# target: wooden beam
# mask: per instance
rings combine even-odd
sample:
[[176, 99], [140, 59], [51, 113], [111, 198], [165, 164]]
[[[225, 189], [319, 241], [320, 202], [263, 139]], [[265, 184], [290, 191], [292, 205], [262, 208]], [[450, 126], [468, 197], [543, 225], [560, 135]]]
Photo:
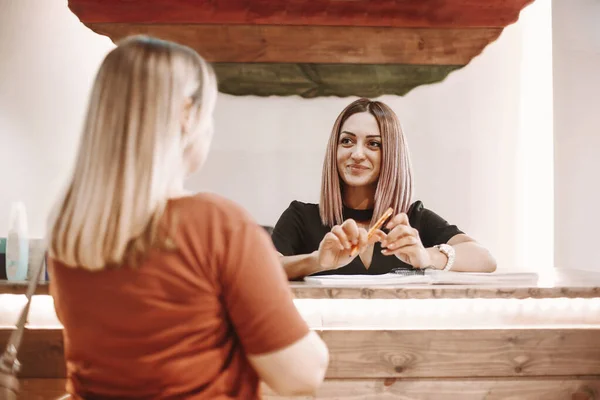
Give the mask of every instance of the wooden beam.
[[500, 287], [492, 285], [471, 286], [459, 285], [384, 285], [367, 287], [331, 286], [309, 284], [304, 282], [291, 282], [290, 286], [295, 297], [299, 299], [441, 299], [455, 299], [462, 298], [477, 299], [481, 298], [492, 299], [522, 299], [581, 298], [590, 299], [600, 297], [600, 285], [590, 279], [587, 284], [575, 284], [567, 282], [547, 287], [508, 285]]
[[89, 27], [97, 33], [108, 36], [115, 42], [130, 35], [143, 34], [180, 43], [192, 47], [210, 62], [308, 63], [389, 64], [446, 65], [466, 65], [502, 33], [502, 28], [458, 29], [437, 29], [358, 27], [248, 25], [146, 24], [111, 23], [89, 23]]
[[[0, 294], [26, 294], [28, 287], [29, 281], [19, 281], [15, 282], [7, 281], [0, 281]], [[49, 294], [49, 284], [46, 282], [39, 282], [36, 288], [35, 294], [40, 294], [44, 295]]]
[[[519, 329], [491, 330], [410, 330], [405, 331], [347, 330], [319, 331], [329, 348], [331, 360], [327, 374], [327, 378], [342, 379], [360, 379], [455, 378], [531, 377], [574, 376], [578, 375], [600, 376], [600, 329]], [[23, 366], [21, 378], [65, 378], [62, 334], [61, 330], [26, 330], [19, 358]], [[11, 330], [0, 330], [0, 343], [6, 343]]]
[[408, 330], [382, 331], [340, 330], [322, 331], [321, 336], [329, 347], [331, 360], [327, 374], [328, 378], [405, 378], [498, 377], [590, 375], [600, 375], [600, 329], [490, 329], [486, 330]]
[[[299, 299], [448, 299], [465, 298], [476, 299], [480, 298], [517, 299], [582, 298], [588, 299], [600, 297], [600, 285], [595, 276], [586, 276], [586, 281], [565, 281], [561, 280], [553, 287], [521, 286], [516, 285], [499, 287], [493, 286], [434, 285], [421, 286], [417, 285], [376, 286], [368, 287], [354, 287], [342, 286], [336, 287], [308, 284], [304, 282], [291, 282], [290, 287], [295, 297]], [[29, 283], [25, 281], [18, 282], [0, 281], [0, 294], [25, 294]], [[42, 282], [37, 285], [35, 294], [49, 294], [49, 282]]]
[[[64, 378], [66, 373], [65, 366], [63, 344], [62, 329], [26, 329], [23, 338], [19, 351], [18, 358], [22, 366], [19, 376], [21, 378]], [[13, 330], [3, 329], [0, 332], [0, 344], [4, 346]]]
[[417, 27], [504, 27], [517, 21], [520, 10], [533, 0], [509, 0], [493, 1], [471, 0], [431, 0], [409, 1], [385, 0], [356, 0], [350, 1], [328, 0], [296, 0], [282, 1], [260, 0], [110, 0], [68, 0], [69, 8], [85, 23], [173, 23], [307, 25]]
[[[326, 380], [317, 392], [316, 398], [323, 400], [336, 400], [341, 399], [360, 400], [457, 400], [503, 400], [508, 399], [531, 400], [561, 400], [568, 399], [591, 400], [596, 398], [600, 392], [600, 377], [591, 378], [565, 377], [556, 379], [551, 378], [467, 379], [428, 379], [398, 380], [394, 379], [340, 380]], [[314, 397], [287, 397], [277, 395], [264, 384], [263, 394], [264, 400], [308, 400]]]
[[[395, 400], [503, 400], [509, 398], [517, 398], [521, 400], [562, 400], [566, 399], [591, 400], [600, 395], [600, 377], [562, 377], [560, 378], [457, 379], [421, 379], [417, 380], [371, 379], [325, 380], [318, 391], [316, 398], [323, 400], [349, 399], [353, 400]], [[65, 394], [65, 379], [22, 379], [21, 384], [21, 399], [54, 400]], [[262, 385], [262, 393], [264, 400], [308, 400], [314, 397], [290, 397], [276, 395], [267, 385]]]
[[65, 387], [66, 383], [66, 379], [47, 379], [41, 378], [41, 379], [32, 378], [28, 379], [20, 379], [20, 392], [19, 399], [38, 400], [56, 400], [65, 395], [66, 393]]
[[440, 82], [451, 72], [460, 68], [460, 66], [446, 65], [431, 66], [415, 65], [378, 65], [356, 64], [290, 64], [268, 63], [213, 63], [219, 82], [219, 90], [223, 93], [235, 95], [280, 96], [298, 95], [307, 99], [322, 96], [359, 96], [373, 98], [386, 94], [403, 96], [418, 85]]

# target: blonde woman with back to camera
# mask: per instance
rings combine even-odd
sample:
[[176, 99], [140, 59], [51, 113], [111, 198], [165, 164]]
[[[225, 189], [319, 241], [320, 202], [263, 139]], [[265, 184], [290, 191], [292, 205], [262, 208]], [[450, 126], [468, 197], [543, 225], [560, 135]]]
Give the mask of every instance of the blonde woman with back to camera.
[[277, 255], [267, 233], [237, 204], [215, 195], [186, 193], [183, 188], [184, 177], [203, 166], [212, 137], [212, 116], [217, 94], [216, 78], [210, 66], [190, 48], [146, 37], [131, 37], [120, 43], [103, 61], [94, 84], [73, 175], [50, 220], [49, 269], [56, 312], [64, 328], [67, 390], [73, 398], [216, 399], [258, 399], [260, 379], [281, 395], [312, 394], [322, 381], [328, 362], [328, 350], [319, 337], [308, 329], [295, 307]]

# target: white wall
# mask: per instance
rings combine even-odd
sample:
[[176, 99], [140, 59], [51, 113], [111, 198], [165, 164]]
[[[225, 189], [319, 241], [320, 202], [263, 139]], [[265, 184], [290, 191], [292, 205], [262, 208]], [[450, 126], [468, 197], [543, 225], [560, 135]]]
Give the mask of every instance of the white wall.
[[[522, 214], [524, 187], [517, 168], [531, 152], [531, 142], [521, 140], [525, 124], [522, 115], [531, 103], [521, 101], [525, 73], [531, 73], [534, 59], [522, 56], [534, 28], [540, 21], [539, 14], [548, 11], [549, 0], [539, 0], [523, 12], [520, 22], [507, 28], [500, 38], [464, 69], [453, 73], [442, 83], [415, 89], [404, 97], [387, 96], [382, 98], [400, 115], [412, 151], [417, 183], [417, 195], [425, 204], [487, 245], [497, 257], [503, 269], [524, 268], [529, 256], [518, 251], [517, 240], [532, 241], [530, 232], [523, 238], [523, 222], [517, 215]], [[112, 46], [108, 39], [95, 35], [79, 23], [66, 7], [66, 1], [0, 0], [0, 147], [0, 169], [3, 173], [3, 188], [0, 195], [0, 234], [6, 231], [9, 205], [14, 200], [23, 200], [29, 210], [32, 233], [38, 236], [43, 232], [46, 214], [71, 166], [89, 87], [100, 60]], [[329, 131], [336, 116], [352, 99], [328, 98], [313, 99], [236, 97], [221, 95], [217, 108], [217, 131], [211, 154], [204, 170], [189, 181], [189, 188], [214, 191], [234, 199], [248, 208], [261, 224], [273, 224], [291, 200], [317, 201], [322, 160]], [[525, 182], [553, 173], [546, 171], [531, 171]]]
[[600, 2], [596, 0], [579, 0], [575, 1], [553, 0], [554, 71], [555, 176], [556, 228], [555, 244], [556, 252], [556, 266], [560, 268], [576, 268], [600, 270], [600, 264], [595, 253], [600, 237], [600, 213], [597, 208], [600, 202]]
[[99, 64], [107, 52], [114, 46], [108, 38], [102, 37], [85, 28], [68, 9], [65, 0], [0, 0], [0, 169], [2, 176], [0, 194], [0, 236], [6, 236], [10, 206], [13, 201], [23, 201], [27, 207], [31, 234], [39, 238], [44, 233], [46, 216], [55, 197], [64, 183], [73, 162], [89, 90]]

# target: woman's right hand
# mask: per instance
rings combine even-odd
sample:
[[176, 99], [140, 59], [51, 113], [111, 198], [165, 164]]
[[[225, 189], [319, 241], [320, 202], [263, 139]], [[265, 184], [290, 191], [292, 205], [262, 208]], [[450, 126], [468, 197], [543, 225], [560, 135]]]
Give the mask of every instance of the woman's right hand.
[[[340, 225], [336, 225], [324, 237], [319, 246], [317, 258], [318, 265], [324, 270], [336, 269], [344, 266], [348, 264], [369, 245], [377, 241], [382, 239], [379, 231], [369, 240], [367, 237], [367, 232], [364, 228], [360, 228], [354, 220], [348, 219]], [[352, 256], [352, 250], [354, 246], [358, 246], [358, 251]]]

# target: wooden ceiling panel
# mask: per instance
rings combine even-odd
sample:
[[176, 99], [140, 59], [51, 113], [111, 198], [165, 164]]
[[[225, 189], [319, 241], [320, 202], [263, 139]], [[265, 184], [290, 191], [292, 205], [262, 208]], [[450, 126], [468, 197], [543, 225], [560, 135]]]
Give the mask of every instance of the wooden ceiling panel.
[[85, 23], [161, 23], [297, 25], [417, 27], [502, 27], [515, 22], [518, 18], [520, 10], [533, 0], [69, 0], [69, 8]]
[[417, 86], [442, 81], [450, 72], [465, 66], [487, 46], [498, 38], [504, 28], [517, 20], [521, 9], [534, 0], [238, 0], [68, 0], [69, 7], [85, 25], [100, 34], [108, 36], [115, 42], [129, 35], [144, 34], [184, 44], [194, 49], [215, 65], [220, 91], [235, 95], [297, 95], [305, 97], [330, 96], [354, 96], [375, 97], [386, 94], [404, 95]]
[[352, 27], [342, 29], [326, 26], [237, 25], [141, 24], [111, 23], [106, 24], [90, 23], [89, 27], [97, 33], [108, 36], [116, 41], [133, 34], [143, 34], [190, 45], [210, 62], [275, 63], [331, 63], [354, 64], [408, 64], [431, 65], [464, 65], [481, 52], [487, 44], [496, 39], [503, 30], [499, 28], [447, 29]]

